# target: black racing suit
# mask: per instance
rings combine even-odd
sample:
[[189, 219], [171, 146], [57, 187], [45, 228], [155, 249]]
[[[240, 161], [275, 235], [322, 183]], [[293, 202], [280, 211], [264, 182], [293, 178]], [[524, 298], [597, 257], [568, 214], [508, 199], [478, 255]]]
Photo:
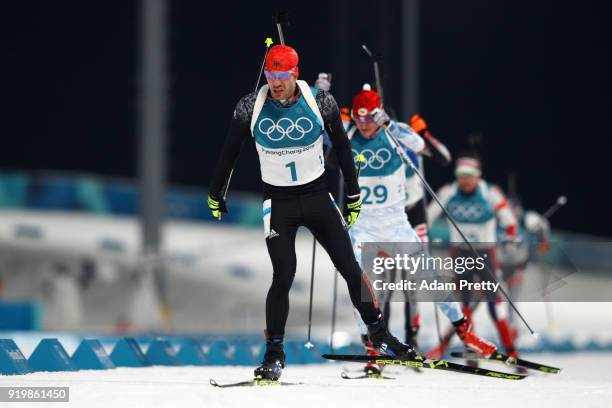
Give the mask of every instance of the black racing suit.
[[[263, 183], [264, 199], [272, 199], [270, 231], [274, 230], [274, 234], [270, 234], [266, 241], [273, 268], [273, 277], [266, 301], [266, 316], [267, 334], [269, 338], [283, 338], [289, 310], [289, 292], [296, 270], [295, 238], [298, 227], [303, 226], [307, 227], [327, 252], [335, 266], [346, 282], [352, 302], [367, 325], [381, 320], [381, 314], [373, 297], [369, 282], [356, 261], [341, 213], [330, 196], [325, 174], [306, 184], [295, 186], [279, 186]], [[251, 137], [250, 124], [257, 93], [253, 92], [243, 97], [237, 104], [223, 150], [219, 158], [210, 187], [211, 196], [220, 198], [222, 189], [234, 165], [243, 142]], [[359, 188], [350, 143], [343, 128], [338, 107], [332, 95], [320, 90], [315, 98], [339, 164], [347, 184], [347, 196], [359, 195]], [[290, 107], [301, 95], [297, 86], [296, 95], [289, 101], [282, 103], [268, 98], [268, 102], [274, 103], [281, 107]]]

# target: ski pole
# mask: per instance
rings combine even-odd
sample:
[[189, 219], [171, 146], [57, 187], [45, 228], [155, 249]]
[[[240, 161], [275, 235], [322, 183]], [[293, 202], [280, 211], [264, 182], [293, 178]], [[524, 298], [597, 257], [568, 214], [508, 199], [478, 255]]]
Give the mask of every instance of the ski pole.
[[[331, 329], [329, 346], [332, 353], [334, 353], [334, 345], [333, 340], [335, 332], [336, 317], [337, 303], [337, 291], [338, 271], [334, 269], [334, 278], [333, 291], [332, 306]], [[360, 154], [355, 158], [358, 163], [357, 174], [357, 178], [358, 180], [362, 165], [366, 160], [364, 154]], [[343, 179], [341, 174], [339, 182], [339, 197], [342, 197], [343, 190], [344, 184]]]
[[[436, 194], [417, 168], [402, 149], [400, 144], [395, 137], [391, 134], [386, 125], [383, 128], [386, 134], [391, 140], [395, 146], [398, 153], [404, 162], [409, 165], [414, 172], [419, 178], [429, 194], [440, 207], [457, 232], [458, 232], [462, 239], [476, 257], [480, 256], [458, 225], [452, 216], [441, 202]], [[500, 284], [499, 289], [502, 294], [525, 325], [531, 334], [535, 336], [535, 333], [524, 317], [518, 310], [516, 306], [507, 293], [503, 286]], [[494, 274], [486, 263], [484, 263], [485, 269], [495, 283], [500, 283]]]
[[[333, 337], [335, 330], [336, 307], [337, 289], [337, 271], [335, 271], [335, 275], [332, 312], [332, 324], [330, 342], [330, 349], [334, 350], [333, 349]], [[310, 298], [309, 315], [308, 336], [308, 340], [304, 347], [309, 348], [315, 347], [310, 341], [311, 321], [312, 299], [312, 282], [314, 278], [314, 245], [316, 245], [316, 239], [313, 244], [313, 257], [311, 279], [311, 289]], [[357, 178], [358, 180], [362, 165], [366, 160], [364, 154], [360, 154], [354, 159], [358, 162], [357, 173]], [[330, 150], [326, 151], [326, 159], [328, 154]]]
[[[438, 306], [435, 302], [432, 302], [433, 307], [434, 311], [436, 330], [437, 336], [441, 345], [442, 343], [442, 337], [440, 321]], [[423, 210], [425, 214], [426, 222], [427, 227], [429, 225], [429, 221], [427, 218], [427, 211], [425, 198], [424, 196], [421, 200], [423, 206]], [[431, 244], [428, 239], [424, 246], [425, 246], [427, 253], [428, 257], [431, 252]]]
[[[313, 299], [314, 285], [315, 263], [316, 245], [316, 238], [313, 234], [312, 260], [311, 269], [310, 291], [309, 296], [309, 313], [308, 322], [307, 337], [307, 341], [304, 345], [305, 348], [309, 349], [314, 347], [314, 345], [311, 341], [312, 314]], [[326, 163], [332, 148], [330, 146], [325, 153], [324, 158]]]
[[376, 85], [377, 90], [380, 95], [382, 102], [384, 99], [383, 94], [383, 90], [379, 67], [378, 63], [382, 60], [381, 56], [373, 54], [364, 43], [362, 47], [372, 60], [374, 68], [375, 79]]
[[332, 299], [332, 309], [331, 326], [330, 341], [329, 345], [331, 354], [335, 352], [333, 340], [334, 340], [336, 320], [337, 298], [337, 288], [338, 276], [339, 272], [336, 270], [334, 270], [333, 296]]
[[[254, 88], [254, 92], [257, 92], [264, 67], [266, 58], [270, 47], [273, 43], [273, 40], [268, 36], [265, 40], [265, 49], [260, 68], [256, 79], [256, 83]], [[225, 201], [227, 194], [233, 173], [235, 167], [232, 167], [226, 183], [222, 190], [223, 192], [222, 196]]]
[[309, 349], [314, 347], [314, 345], [311, 341], [312, 314], [313, 297], [314, 283], [315, 261], [316, 247], [316, 239], [313, 235], [312, 259], [311, 270], [310, 288], [309, 301], [309, 307], [308, 328], [307, 341], [304, 346], [305, 348]]
[[[549, 300], [548, 293], [546, 290], [543, 295], [544, 299], [545, 312], [547, 323], [547, 325], [549, 332], [556, 332], [556, 325], [552, 311], [551, 303]], [[545, 276], [546, 282], [544, 286], [548, 285], [549, 278], [552, 274], [551, 270], [551, 266], [547, 263], [543, 262], [546, 266]]]
[[270, 46], [274, 43], [273, 42], [272, 38], [268, 37], [267, 37], [265, 41], [265, 45], [266, 45], [259, 72], [254, 89], [255, 92], [257, 92], [262, 74], [264, 69], [265, 63], [266, 58], [269, 51]]
[[442, 344], [442, 337], [440, 323], [439, 313], [437, 304], [433, 301], [432, 303], [434, 310], [436, 328], [437, 336], [438, 336], [439, 344]]
[[359, 154], [356, 158], [357, 163], [358, 161], [357, 175], [357, 179], [359, 179], [360, 173], [363, 163], [367, 162], [366, 161], [366, 159], [364, 155], [363, 154]]
[[283, 25], [285, 25], [290, 26], [289, 22], [288, 13], [287, 11], [282, 11], [274, 14], [273, 17], [274, 20], [278, 31], [280, 43], [285, 46], [285, 41], [283, 31]]
[[[334, 339], [336, 323], [337, 303], [338, 278], [339, 272], [334, 267], [334, 281], [333, 286], [332, 307], [331, 324], [330, 343], [329, 345], [331, 353], [334, 353], [335, 351], [333, 340]], [[344, 181], [343, 174], [339, 171], [338, 184], [338, 195], [339, 205], [342, 209], [344, 204], [343, 200], [344, 194]]]
[[[556, 325], [552, 311], [552, 306], [550, 303], [547, 291], [544, 294], [544, 302], [546, 315], [547, 325], [550, 332], [556, 331]], [[542, 216], [543, 218], [548, 219], [553, 215], [563, 206], [567, 204], [567, 197], [563, 195], [558, 197], [556, 201]], [[542, 262], [547, 265], [546, 267], [546, 272], [545, 272], [547, 281], [546, 286], [548, 283], [548, 279], [552, 273], [551, 271], [552, 269], [548, 263]]]
[[556, 201], [542, 216], [542, 217], [547, 219], [551, 217], [554, 214], [563, 206], [567, 204], [567, 197], [562, 195], [558, 197]]

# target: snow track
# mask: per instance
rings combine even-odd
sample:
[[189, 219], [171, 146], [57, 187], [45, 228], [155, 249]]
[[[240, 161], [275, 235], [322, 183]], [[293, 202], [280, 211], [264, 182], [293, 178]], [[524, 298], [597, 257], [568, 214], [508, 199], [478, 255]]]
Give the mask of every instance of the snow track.
[[[284, 381], [303, 382], [303, 385], [287, 387], [258, 387], [217, 389], [208, 384], [210, 377], [222, 384], [250, 379], [253, 368], [228, 366], [182, 367], [121, 368], [112, 370], [53, 373], [35, 373], [22, 376], [0, 377], [0, 386], [70, 386], [70, 407], [199, 407], [237, 407], [278, 406], [320, 408], [329, 406], [350, 407], [376, 406], [385, 408], [414, 406], [457, 407], [506, 407], [519, 408], [548, 406], [563, 407], [609, 407], [612, 400], [612, 353], [549, 354], [525, 354], [528, 359], [563, 367], [560, 375], [550, 375], [531, 372], [527, 379], [517, 382], [445, 372], [431, 372], [415, 373], [411, 370], [404, 371], [392, 368], [396, 380], [345, 380], [340, 378], [341, 367], [360, 368], [359, 364], [346, 364], [295, 365], [287, 367], [283, 375]], [[21, 407], [31, 406], [41, 407], [47, 404], [21, 403]], [[505, 369], [502, 365], [491, 363], [490, 368]]]

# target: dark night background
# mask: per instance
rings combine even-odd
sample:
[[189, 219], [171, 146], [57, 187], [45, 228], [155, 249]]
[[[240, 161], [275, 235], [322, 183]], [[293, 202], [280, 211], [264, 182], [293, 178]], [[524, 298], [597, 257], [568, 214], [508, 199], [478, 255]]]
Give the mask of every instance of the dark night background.
[[[561, 194], [567, 194], [570, 204], [553, 218], [553, 227], [610, 236], [608, 146], [610, 124], [610, 25], [605, 3], [582, 1], [457, 1], [422, 0], [420, 12], [420, 112], [429, 122], [431, 130], [455, 153], [464, 148], [469, 133], [481, 133], [486, 178], [506, 186], [508, 172], [517, 172], [519, 191], [527, 207], [543, 211]], [[3, 92], [2, 148], [0, 152], [0, 169], [48, 169], [136, 177], [136, 140], [138, 37], [138, 2], [132, 1], [40, 1], [12, 2], [5, 7], [2, 40]], [[290, 11], [291, 26], [286, 33], [288, 44], [295, 46], [301, 56], [301, 78], [312, 82], [320, 70], [334, 73], [333, 93], [341, 104], [348, 104], [363, 82], [373, 82], [371, 65], [359, 46], [365, 42], [385, 56], [383, 67], [387, 105], [400, 109], [397, 85], [399, 76], [400, 14], [398, 1], [214, 2], [180, 0], [171, 2], [170, 67], [171, 74], [170, 99], [169, 181], [173, 184], [207, 187], [235, 102], [253, 87], [267, 35], [277, 38], [271, 15], [280, 8]], [[260, 184], [254, 148], [244, 148], [231, 189], [259, 191]], [[434, 188], [452, 177], [451, 170], [428, 166], [428, 173]]]

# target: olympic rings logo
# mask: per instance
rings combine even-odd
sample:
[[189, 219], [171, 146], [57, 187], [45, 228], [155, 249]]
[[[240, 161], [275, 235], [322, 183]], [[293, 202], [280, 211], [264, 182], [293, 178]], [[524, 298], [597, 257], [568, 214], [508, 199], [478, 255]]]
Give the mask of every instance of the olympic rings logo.
[[474, 222], [483, 216], [485, 212], [485, 209], [482, 204], [470, 204], [452, 203], [449, 207], [449, 211], [457, 218], [463, 220]]
[[295, 141], [300, 140], [315, 127], [313, 123], [308, 117], [300, 117], [294, 122], [291, 118], [282, 117], [276, 122], [269, 118], [265, 118], [260, 121], [258, 125], [259, 131], [273, 141], [279, 141], [286, 137]]
[[[392, 154], [390, 150], [386, 148], [380, 148], [375, 152], [371, 149], [365, 149], [360, 152], [365, 158], [366, 160], [364, 164], [362, 164], [362, 169], [370, 168], [374, 170], [381, 169], [385, 164], [391, 160]], [[355, 158], [360, 154], [354, 149], [352, 150], [354, 158]]]

